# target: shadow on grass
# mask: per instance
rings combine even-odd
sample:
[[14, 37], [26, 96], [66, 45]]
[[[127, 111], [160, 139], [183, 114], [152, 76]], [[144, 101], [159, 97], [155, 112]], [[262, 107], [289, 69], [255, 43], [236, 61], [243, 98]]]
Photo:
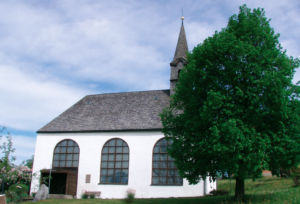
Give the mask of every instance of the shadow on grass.
[[264, 179], [262, 180], [257, 180], [254, 182], [263, 182], [263, 183], [267, 182], [271, 182], [277, 179]]
[[[208, 202], [207, 203], [226, 204], [241, 204], [260, 203], [277, 203], [279, 200], [276, 195], [272, 194], [264, 194], [260, 195], [246, 195], [241, 199], [237, 199], [233, 196], [221, 196], [224, 198], [217, 201], [217, 200], [214, 199], [217, 197], [212, 197], [210, 201]], [[202, 202], [202, 200], [201, 199], [201, 203], [205, 203], [207, 202]]]
[[[175, 198], [147, 199], [134, 199], [134, 204], [161, 204], [159, 203], [168, 204], [200, 204], [198, 203], [205, 204], [240, 204], [261, 203], [276, 203], [280, 200], [277, 199], [278, 195], [277, 196], [275, 192], [271, 194], [253, 195], [246, 195], [241, 199], [235, 199], [234, 196], [207, 196], [203, 197], [181, 198]], [[126, 203], [125, 199], [123, 203]]]

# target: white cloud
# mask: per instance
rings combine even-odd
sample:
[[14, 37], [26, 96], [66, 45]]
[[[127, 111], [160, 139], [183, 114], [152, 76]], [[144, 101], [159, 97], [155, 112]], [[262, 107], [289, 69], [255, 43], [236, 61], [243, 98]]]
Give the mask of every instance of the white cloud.
[[0, 86], [0, 91], [3, 100], [0, 100], [0, 106], [3, 107], [1, 111], [0, 124], [1, 124], [18, 129], [27, 130], [37, 130], [43, 126], [59, 114], [84, 96], [84, 91], [82, 90], [73, 88], [62, 83], [52, 82], [44, 78], [40, 79], [36, 76], [25, 73], [14, 67], [6, 66], [0, 64], [0, 71], [1, 75]]
[[[67, 0], [62, 5], [58, 4], [49, 9], [45, 7], [36, 7], [26, 4], [18, 4], [15, 9], [14, 3], [4, 3], [5, 19], [2, 19], [3, 24], [3, 28], [8, 30], [7, 35], [4, 35], [0, 45], [8, 52], [18, 53], [16, 60], [21, 61], [25, 59], [33, 61], [38, 64], [50, 64], [50, 66], [40, 66], [40, 70], [36, 67], [35, 71], [43, 72], [60, 77], [64, 77], [68, 79], [86, 81], [86, 80], [110, 82], [117, 84], [123, 83], [127, 87], [132, 86], [141, 87], [147, 89], [147, 82], [151, 83], [149, 76], [157, 70], [163, 69], [168, 63], [152, 44], [147, 41], [151, 41], [151, 35], [146, 41], [143, 39], [144, 29], [149, 25], [153, 24], [150, 19], [145, 19], [144, 13], [126, 13], [126, 9], [131, 10], [134, 5], [119, 2], [122, 6], [113, 7], [109, 10], [102, 9], [102, 2], [91, 5], [74, 4], [69, 5]], [[134, 23], [136, 17], [140, 17], [138, 24]], [[116, 18], [115, 13], [119, 15], [125, 14], [120, 18]], [[161, 81], [160, 83], [163, 87], [166, 83]], [[159, 72], [156, 76], [163, 78]], [[33, 68], [25, 68], [29, 71]], [[6, 17], [10, 20], [5, 22]]]

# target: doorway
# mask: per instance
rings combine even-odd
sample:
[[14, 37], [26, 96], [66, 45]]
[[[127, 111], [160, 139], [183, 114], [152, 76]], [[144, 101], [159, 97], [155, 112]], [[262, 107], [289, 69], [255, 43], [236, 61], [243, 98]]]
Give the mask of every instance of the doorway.
[[[51, 171], [51, 176], [52, 178], [50, 182], [50, 194], [66, 194], [67, 177], [67, 173], [52, 173]], [[49, 173], [42, 173], [42, 177], [48, 177], [49, 175]], [[47, 182], [47, 186], [49, 187], [48, 180]]]
[[[73, 170], [74, 171], [68, 170], [67, 170], [56, 169], [52, 170], [51, 175], [52, 178], [50, 182], [50, 194], [60, 194], [71, 195], [76, 196], [77, 186], [77, 180], [78, 172]], [[48, 177], [49, 175], [49, 170], [42, 170], [41, 173], [41, 181], [39, 182], [43, 183], [43, 177]], [[46, 184], [47, 187], [48, 185], [49, 180], [47, 179], [45, 180]]]

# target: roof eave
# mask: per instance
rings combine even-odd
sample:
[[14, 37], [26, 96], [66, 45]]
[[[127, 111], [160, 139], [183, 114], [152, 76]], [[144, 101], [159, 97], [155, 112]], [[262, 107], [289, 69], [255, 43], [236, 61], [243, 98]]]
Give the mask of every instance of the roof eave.
[[127, 129], [111, 130], [86, 130], [70, 131], [37, 131], [36, 133], [40, 134], [43, 133], [51, 134], [52, 133], [82, 133], [99, 132], [128, 132], [135, 131], [133, 132], [142, 131], [162, 131], [162, 128], [154, 128], [152, 129]]

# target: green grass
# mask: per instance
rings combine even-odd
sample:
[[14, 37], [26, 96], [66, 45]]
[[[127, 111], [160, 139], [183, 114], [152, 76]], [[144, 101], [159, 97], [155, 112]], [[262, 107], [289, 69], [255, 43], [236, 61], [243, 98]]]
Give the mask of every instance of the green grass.
[[[200, 204], [242, 204], [247, 203], [251, 204], [258, 203], [280, 203], [284, 204], [295, 203], [300, 203], [300, 187], [294, 187], [292, 179], [282, 179], [275, 177], [263, 177], [265, 178], [258, 179], [254, 182], [250, 179], [245, 180], [245, 191], [246, 195], [242, 201], [234, 200], [234, 192], [235, 182], [232, 178], [231, 183], [231, 196], [220, 196], [216, 197], [208, 196], [203, 197], [181, 198], [153, 199], [135, 199], [135, 204]], [[117, 204], [126, 203], [125, 200], [119, 199], [76, 199], [72, 200], [47, 200], [38, 202], [36, 203], [55, 204], [93, 204], [97, 203], [110, 204]], [[219, 180], [218, 183], [218, 189], [226, 189], [230, 192], [230, 180]]]

